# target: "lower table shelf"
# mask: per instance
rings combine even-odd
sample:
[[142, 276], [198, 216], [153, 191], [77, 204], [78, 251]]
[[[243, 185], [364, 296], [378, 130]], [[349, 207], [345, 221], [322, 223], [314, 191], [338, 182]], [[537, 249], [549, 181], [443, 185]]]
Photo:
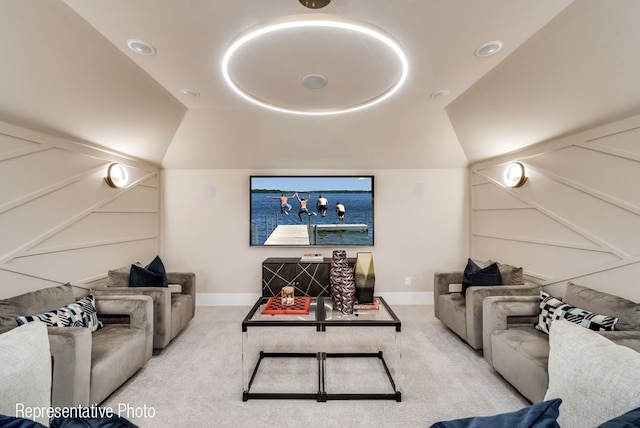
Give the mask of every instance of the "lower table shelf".
[[[243, 391], [243, 402], [252, 399], [313, 399], [319, 402], [325, 402], [329, 400], [394, 400], [401, 403], [401, 392], [396, 389], [396, 384], [384, 358], [383, 351], [367, 353], [328, 353], [324, 352], [310, 353], [295, 353], [265, 352], [261, 351], [259, 358], [256, 364], [250, 379], [247, 390]], [[251, 392], [251, 388], [259, 372], [261, 364], [265, 358], [313, 358], [317, 359], [317, 392], [313, 393], [289, 392]], [[342, 392], [333, 393], [326, 390], [327, 370], [326, 364], [327, 360], [333, 358], [376, 358], [380, 360], [392, 392], [388, 393], [360, 392], [350, 392], [346, 393]]]

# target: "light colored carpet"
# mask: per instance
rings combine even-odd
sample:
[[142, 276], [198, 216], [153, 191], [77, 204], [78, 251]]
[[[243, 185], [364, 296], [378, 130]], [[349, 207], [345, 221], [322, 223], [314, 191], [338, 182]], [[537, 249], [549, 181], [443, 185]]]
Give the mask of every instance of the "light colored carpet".
[[[401, 402], [372, 400], [318, 402], [311, 400], [256, 400], [242, 401], [242, 342], [241, 321], [250, 307], [198, 307], [193, 321], [163, 352], [153, 357], [146, 366], [103, 403], [141, 427], [393, 427], [427, 427], [437, 421], [473, 416], [490, 415], [517, 410], [530, 404], [488, 366], [481, 356], [443, 326], [433, 315], [433, 306], [394, 306], [394, 310], [402, 322], [400, 373]], [[329, 360], [337, 372], [327, 382], [335, 384], [341, 373], [343, 360]], [[303, 371], [315, 371], [315, 362], [300, 362]], [[313, 392], [315, 383], [312, 379], [309, 387]]]

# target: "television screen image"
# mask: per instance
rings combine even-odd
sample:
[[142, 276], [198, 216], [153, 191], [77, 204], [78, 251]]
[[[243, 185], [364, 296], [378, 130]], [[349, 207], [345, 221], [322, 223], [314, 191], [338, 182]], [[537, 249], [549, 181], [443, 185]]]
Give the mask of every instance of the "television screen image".
[[374, 246], [374, 176], [250, 176], [250, 246]]

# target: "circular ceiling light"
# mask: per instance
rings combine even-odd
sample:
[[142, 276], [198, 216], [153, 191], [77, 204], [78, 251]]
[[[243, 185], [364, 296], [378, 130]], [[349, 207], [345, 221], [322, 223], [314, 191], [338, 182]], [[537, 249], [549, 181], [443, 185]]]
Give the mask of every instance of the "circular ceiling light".
[[[405, 82], [408, 74], [408, 60], [403, 50], [394, 39], [379, 29], [368, 24], [341, 16], [326, 14], [304, 14], [284, 17], [270, 21], [253, 28], [237, 37], [230, 45], [224, 54], [221, 67], [223, 76], [229, 87], [244, 99], [262, 107], [280, 112], [304, 115], [331, 115], [345, 113], [364, 109], [379, 103], [393, 95]], [[338, 107], [315, 108], [302, 108], [290, 107], [273, 103], [254, 95], [239, 84], [231, 77], [230, 66], [234, 57], [243, 47], [264, 36], [296, 29], [311, 29], [341, 30], [352, 33], [362, 40], [368, 38], [377, 42], [388, 50], [391, 56], [397, 60], [399, 72], [393, 83], [376, 95], [352, 104]], [[306, 87], [305, 80], [312, 80], [306, 84], [318, 84], [322, 80], [328, 80], [323, 75], [311, 75], [304, 76], [303, 83]], [[308, 76], [318, 76], [324, 79], [313, 78]]]
[[503, 41], [496, 40], [485, 43], [479, 47], [475, 51], [475, 55], [478, 57], [488, 57], [493, 55], [497, 53], [501, 50], [503, 46]]
[[503, 180], [506, 186], [513, 188], [517, 188], [521, 187], [525, 184], [527, 180], [526, 171], [524, 165], [520, 162], [512, 162], [505, 171], [504, 178]]
[[299, 0], [300, 3], [304, 6], [311, 9], [318, 9], [322, 8], [326, 6], [330, 3], [331, 0]]
[[113, 163], [108, 166], [107, 173], [105, 179], [106, 183], [111, 187], [116, 188], [121, 188], [125, 186], [128, 182], [128, 173], [125, 167], [118, 163]]
[[127, 45], [129, 49], [141, 55], [151, 56], [156, 54], [156, 49], [148, 43], [142, 40], [136, 39], [127, 39]]

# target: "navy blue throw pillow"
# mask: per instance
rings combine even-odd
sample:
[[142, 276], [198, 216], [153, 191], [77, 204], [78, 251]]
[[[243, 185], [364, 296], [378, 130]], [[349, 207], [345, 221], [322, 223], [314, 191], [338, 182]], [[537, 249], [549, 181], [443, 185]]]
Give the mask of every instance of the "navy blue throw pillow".
[[553, 399], [531, 405], [518, 411], [491, 416], [479, 417], [474, 417], [434, 423], [430, 428], [561, 428], [556, 421], [559, 415], [559, 407], [562, 403], [562, 399]]
[[51, 422], [50, 427], [53, 428], [138, 428], [136, 425], [124, 418], [113, 414], [111, 417], [81, 418], [54, 418]]
[[640, 407], [625, 413], [622, 415], [605, 422], [599, 425], [598, 428], [636, 428], [640, 427]]
[[168, 287], [168, 283], [166, 271], [163, 263], [159, 256], [156, 256], [146, 267], [149, 271], [162, 275], [163, 281], [162, 287]]
[[19, 417], [8, 416], [0, 414], [0, 427], [7, 428], [46, 428], [45, 426], [37, 422], [30, 419], [18, 418]]
[[499, 269], [497, 263], [493, 263], [485, 268], [481, 268], [469, 258], [463, 274], [462, 285], [462, 294], [464, 297], [468, 287], [473, 286], [501, 285], [502, 281]]
[[156, 256], [153, 261], [143, 268], [143, 267], [136, 265], [131, 265], [130, 271], [129, 282], [129, 287], [168, 287], [168, 282], [166, 272], [163, 264], [160, 258]]

